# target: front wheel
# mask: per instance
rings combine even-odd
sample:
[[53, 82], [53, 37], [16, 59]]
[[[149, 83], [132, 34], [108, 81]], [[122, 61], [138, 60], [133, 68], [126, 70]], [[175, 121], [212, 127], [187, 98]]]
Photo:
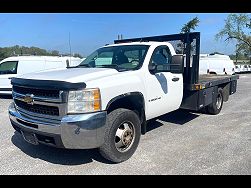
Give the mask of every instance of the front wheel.
[[218, 88], [218, 91], [216, 101], [206, 107], [208, 113], [214, 115], [215, 115], [219, 114], [222, 108], [223, 104], [223, 90], [220, 88]]
[[136, 150], [139, 143], [141, 134], [141, 130], [140, 121], [138, 115], [134, 112], [130, 110], [121, 108], [115, 110], [108, 114], [106, 125], [105, 137], [105, 141], [104, 143], [99, 149], [100, 152], [103, 157], [113, 162], [118, 163], [125, 161], [131, 157], [134, 153]]

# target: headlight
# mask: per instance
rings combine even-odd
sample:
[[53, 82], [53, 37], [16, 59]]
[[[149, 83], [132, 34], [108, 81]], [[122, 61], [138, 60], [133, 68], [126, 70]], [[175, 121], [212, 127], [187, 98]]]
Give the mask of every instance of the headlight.
[[100, 93], [99, 89], [95, 88], [97, 89], [87, 89], [74, 91], [70, 91], [68, 97], [68, 113], [83, 113], [99, 111], [101, 110], [101, 102]]

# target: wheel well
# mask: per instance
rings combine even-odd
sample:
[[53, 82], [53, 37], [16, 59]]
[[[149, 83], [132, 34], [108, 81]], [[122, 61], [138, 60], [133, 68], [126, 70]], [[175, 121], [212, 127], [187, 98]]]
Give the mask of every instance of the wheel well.
[[226, 83], [219, 85], [218, 89], [219, 88], [221, 88], [223, 92], [223, 101], [226, 102], [227, 102], [229, 98], [230, 88], [230, 83]]
[[140, 93], [136, 93], [134, 94], [122, 95], [115, 98], [111, 100], [108, 104], [106, 109], [108, 114], [114, 110], [119, 108], [123, 108], [128, 109], [133, 111], [138, 115], [141, 122], [142, 123], [145, 119], [145, 107], [144, 98], [142, 94]]

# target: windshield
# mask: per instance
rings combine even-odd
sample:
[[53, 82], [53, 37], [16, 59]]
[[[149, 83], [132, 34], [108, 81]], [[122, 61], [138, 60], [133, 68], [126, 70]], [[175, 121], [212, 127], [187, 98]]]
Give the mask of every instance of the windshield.
[[2, 62], [0, 65], [0, 74], [17, 74], [17, 68], [18, 62], [16, 61], [9, 61], [5, 62]]
[[144, 61], [145, 56], [149, 47], [148, 45], [123, 45], [125, 46], [120, 46], [104, 47], [97, 50], [90, 55], [83, 61], [82, 61], [78, 67], [105, 68], [114, 68], [119, 71], [134, 70], [140, 69]]

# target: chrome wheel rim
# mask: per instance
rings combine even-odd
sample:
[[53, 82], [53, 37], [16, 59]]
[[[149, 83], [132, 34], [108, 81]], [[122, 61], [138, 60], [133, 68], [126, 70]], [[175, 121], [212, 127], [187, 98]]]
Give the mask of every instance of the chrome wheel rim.
[[116, 149], [120, 152], [125, 152], [129, 150], [133, 144], [135, 137], [135, 130], [134, 125], [130, 122], [123, 122], [118, 128], [116, 132], [115, 139], [115, 145]]

